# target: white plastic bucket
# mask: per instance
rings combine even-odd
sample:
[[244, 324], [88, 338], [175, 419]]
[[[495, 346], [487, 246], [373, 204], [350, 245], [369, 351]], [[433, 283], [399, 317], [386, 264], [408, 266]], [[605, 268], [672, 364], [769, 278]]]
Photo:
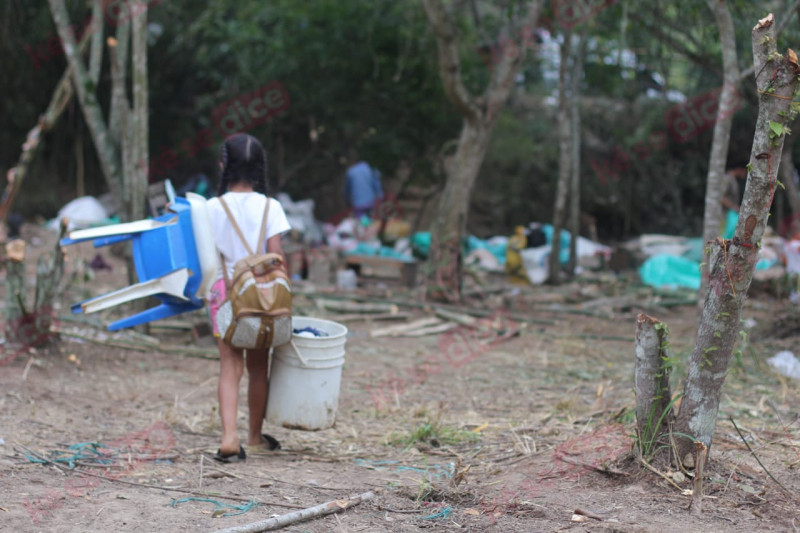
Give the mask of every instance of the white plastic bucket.
[[315, 430], [327, 429], [333, 426], [338, 406], [342, 368], [344, 362], [347, 328], [335, 322], [315, 318], [294, 316], [292, 320], [292, 329], [301, 329], [310, 326], [328, 335], [324, 337], [304, 337], [293, 334], [291, 342], [274, 349], [271, 371], [268, 404], [266, 418], [269, 423], [292, 429]]

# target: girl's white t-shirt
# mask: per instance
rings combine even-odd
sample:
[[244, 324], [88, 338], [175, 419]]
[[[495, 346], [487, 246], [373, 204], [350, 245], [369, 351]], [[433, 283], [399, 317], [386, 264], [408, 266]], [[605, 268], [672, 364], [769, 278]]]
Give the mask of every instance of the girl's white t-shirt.
[[[266, 205], [267, 197], [260, 193], [254, 192], [226, 192], [223, 197], [234, 218], [254, 253], [265, 253], [266, 243], [257, 243]], [[215, 197], [208, 200], [207, 205], [215, 242], [218, 252], [222, 254], [228, 274], [228, 279], [232, 279], [235, 263], [248, 256], [248, 252], [230, 221], [219, 199]], [[273, 198], [269, 198], [269, 211], [267, 219], [266, 240], [276, 235], [282, 234], [290, 230], [291, 228], [280, 202]], [[221, 271], [217, 275], [217, 280], [221, 279], [223, 275]]]

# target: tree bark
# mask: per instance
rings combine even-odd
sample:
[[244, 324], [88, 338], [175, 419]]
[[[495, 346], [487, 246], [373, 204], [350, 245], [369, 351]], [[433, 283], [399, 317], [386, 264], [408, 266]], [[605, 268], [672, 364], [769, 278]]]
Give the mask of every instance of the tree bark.
[[570, 98], [569, 91], [569, 66], [571, 39], [571, 32], [569, 28], [564, 32], [564, 40], [560, 48], [560, 58], [558, 87], [559, 95], [558, 119], [559, 157], [559, 166], [557, 186], [553, 217], [553, 235], [551, 243], [551, 250], [548, 262], [548, 283], [557, 285], [560, 281], [561, 263], [560, 259], [561, 245], [561, 232], [564, 224], [567, 198], [569, 192], [571, 176], [571, 159], [572, 155], [571, 142]]
[[102, 171], [111, 192], [116, 198], [120, 197], [120, 173], [117, 151], [110, 138], [96, 94], [89, 75], [86, 70], [77, 51], [67, 11], [63, 0], [48, 0], [53, 18], [72, 74], [73, 83], [84, 116], [92, 136], [96, 148]]
[[[709, 448], [716, 423], [720, 398], [734, 344], [739, 333], [741, 309], [751, 282], [776, 185], [777, 173], [785, 135], [783, 129], [793, 118], [791, 104], [800, 71], [795, 53], [789, 49], [784, 57], [776, 52], [774, 17], [771, 13], [756, 25], [752, 33], [754, 63], [759, 100], [759, 108], [749, 166], [749, 172], [739, 218], [733, 239], [725, 241], [719, 238], [710, 243], [709, 285], [698, 329], [696, 344], [690, 360], [688, 377], [676, 426], [677, 432], [691, 435]], [[677, 441], [681, 458], [692, 452], [693, 445], [688, 439], [682, 438]]]
[[671, 395], [669, 381], [670, 368], [667, 361], [668, 331], [666, 324], [644, 314], [639, 314], [637, 319], [636, 334], [635, 396], [639, 451], [643, 458], [648, 459], [657, 452], [656, 446], [663, 434], [667, 432], [674, 417], [671, 407]]
[[571, 192], [570, 201], [570, 218], [569, 229], [572, 236], [570, 243], [570, 256], [568, 266], [568, 271], [571, 276], [575, 275], [578, 264], [577, 249], [577, 241], [580, 234], [580, 225], [581, 213], [580, 209], [581, 199], [580, 181], [581, 171], [581, 133], [580, 84], [583, 77], [583, 66], [587, 33], [585, 28], [581, 33], [573, 66], [571, 84], [571, 144], [572, 172], [570, 188]]
[[132, 82], [133, 102], [132, 123], [133, 129], [132, 150], [134, 155], [132, 173], [125, 175], [126, 187], [129, 191], [128, 220], [136, 220], [144, 217], [149, 165], [148, 138], [148, 113], [149, 107], [148, 86], [147, 51], [147, 6], [143, 0], [132, 0], [131, 4], [132, 12], [138, 14], [133, 18], [132, 31]]
[[88, 31], [91, 33], [91, 42], [89, 68], [89, 76], [93, 84], [93, 91], [95, 90], [99, 80], [102, 67], [104, 24], [103, 10], [101, 4], [101, 0], [93, 0], [92, 5], [92, 20], [91, 25]]
[[[712, 145], [709, 158], [703, 228], [703, 240], [706, 244], [720, 236], [723, 217], [722, 199], [725, 183], [725, 173], [732, 122], [738, 95], [738, 85], [740, 77], [733, 20], [725, 0], [707, 0], [707, 4], [712, 11], [720, 34], [722, 52], [724, 84], [720, 93], [716, 118], [713, 131]], [[708, 277], [704, 275], [701, 280], [701, 285], [698, 301], [703, 302], [708, 288]]]
[[[498, 63], [491, 65], [491, 78], [481, 98], [474, 97], [462, 83], [458, 28], [441, 0], [422, 0], [424, 11], [437, 40], [438, 59], [444, 92], [462, 116], [462, 128], [454, 158], [446, 173], [446, 185], [438, 211], [431, 228], [432, 240], [426, 275], [427, 295], [434, 299], [459, 300], [461, 293], [462, 258], [461, 241], [465, 233], [471, 193], [489, 143], [494, 124], [508, 98], [530, 42], [532, 31], [522, 31], [522, 40], [519, 44], [511, 40]], [[528, 29], [535, 27], [543, 0], [529, 0], [524, 27]]]

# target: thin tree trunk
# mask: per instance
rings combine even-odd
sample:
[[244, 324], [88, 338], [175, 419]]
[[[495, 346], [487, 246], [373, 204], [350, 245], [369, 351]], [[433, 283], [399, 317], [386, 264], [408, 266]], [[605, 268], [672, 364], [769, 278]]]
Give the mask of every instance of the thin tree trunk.
[[561, 45], [558, 88], [559, 94], [558, 121], [559, 155], [559, 165], [556, 198], [555, 199], [553, 219], [553, 233], [548, 268], [548, 282], [557, 285], [560, 281], [561, 263], [560, 259], [561, 245], [561, 234], [564, 224], [567, 199], [571, 177], [571, 159], [572, 155], [571, 144], [570, 97], [568, 87], [570, 50], [571, 42], [571, 30], [567, 29], [564, 35], [564, 41]]
[[[426, 277], [428, 296], [437, 299], [460, 300], [462, 261], [461, 239], [465, 232], [471, 193], [487, 148], [493, 127], [510, 94], [531, 39], [532, 32], [523, 30], [521, 43], [510, 42], [498, 63], [491, 65], [491, 77], [488, 85], [480, 100], [472, 95], [463, 83], [459, 53], [459, 37], [458, 28], [441, 0], [422, 0], [424, 11], [437, 39], [438, 59], [444, 92], [462, 116], [462, 128], [455, 156], [447, 172], [445, 189], [438, 212], [431, 227], [432, 240]], [[528, 0], [528, 12], [523, 24], [527, 30], [535, 27], [543, 0]]]
[[53, 18], [72, 74], [73, 83], [84, 116], [92, 136], [97, 152], [100, 165], [108, 186], [114, 196], [118, 198], [120, 189], [120, 171], [117, 152], [109, 136], [102, 112], [89, 76], [82, 62], [76, 47], [73, 34], [70, 28], [69, 16], [65, 7], [63, 0], [48, 0]]
[[583, 68], [586, 40], [586, 28], [580, 35], [572, 71], [570, 108], [571, 128], [571, 156], [570, 215], [569, 230], [571, 234], [568, 271], [571, 276], [575, 276], [578, 264], [577, 249], [577, 243], [580, 232], [580, 214], [581, 192], [580, 188], [581, 164], [581, 132], [580, 95], [580, 84], [583, 77]]
[[[754, 63], [759, 100], [759, 109], [750, 159], [746, 187], [734, 238], [726, 241], [717, 238], [710, 244], [709, 285], [698, 329], [696, 344], [690, 360], [688, 377], [676, 426], [677, 432], [691, 435], [709, 448], [716, 423], [720, 398], [731, 355], [740, 329], [741, 309], [752, 279], [776, 186], [778, 168], [784, 141], [783, 127], [792, 120], [790, 109], [800, 67], [795, 54], [790, 49], [785, 58], [776, 52], [774, 18], [771, 13], [756, 25], [752, 33]], [[683, 458], [694, 449], [691, 441], [678, 439], [679, 457]]]
[[[723, 62], [724, 82], [719, 97], [719, 101], [713, 133], [712, 146], [710, 152], [705, 203], [703, 230], [703, 240], [706, 244], [720, 236], [723, 217], [723, 210], [721, 202], [724, 188], [725, 172], [732, 122], [738, 95], [739, 72], [734, 25], [726, 0], [706, 0], [713, 13], [720, 35]], [[698, 301], [703, 302], [708, 288], [708, 277], [703, 274]]]
[[93, 83], [93, 92], [99, 81], [102, 66], [104, 27], [104, 23], [103, 10], [101, 4], [101, 0], [93, 0], [92, 5], [92, 21], [89, 31], [91, 34], [91, 43], [89, 67], [89, 76]]
[[133, 130], [132, 135], [132, 147], [134, 167], [131, 174], [125, 174], [126, 187], [129, 191], [129, 197], [128, 216], [129, 220], [136, 220], [143, 217], [145, 213], [146, 194], [148, 182], [149, 159], [148, 146], [148, 110], [149, 106], [148, 91], [147, 46], [147, 8], [143, 0], [132, 0], [131, 5], [132, 12], [138, 14], [133, 18], [132, 33], [132, 66], [133, 70], [132, 79], [133, 104], [132, 121]]
[[668, 329], [664, 323], [644, 314], [639, 314], [637, 319], [636, 334], [635, 395], [639, 453], [647, 460], [656, 453], [659, 440], [663, 434], [667, 432], [674, 417], [670, 407], [671, 399], [669, 380], [670, 369], [667, 363]]

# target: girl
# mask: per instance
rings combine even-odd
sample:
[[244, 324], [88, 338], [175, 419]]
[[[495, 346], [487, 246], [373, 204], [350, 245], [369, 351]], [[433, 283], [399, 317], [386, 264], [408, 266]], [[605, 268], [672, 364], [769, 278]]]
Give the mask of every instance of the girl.
[[[222, 145], [220, 158], [221, 176], [218, 193], [224, 200], [254, 253], [263, 253], [265, 243], [257, 243], [265, 209], [269, 200], [266, 236], [266, 252], [282, 254], [281, 235], [291, 229], [280, 203], [267, 197], [266, 154], [258, 140], [248, 134], [236, 134], [227, 138]], [[217, 328], [216, 315], [225, 298], [225, 276], [220, 271], [219, 278], [212, 287], [209, 305], [214, 334], [217, 338], [220, 360], [220, 375], [218, 389], [222, 427], [222, 439], [220, 447], [214, 458], [221, 462], [243, 461], [246, 455], [237, 433], [236, 423], [240, 381], [246, 364], [249, 376], [248, 393], [249, 419], [248, 446], [275, 449], [280, 447], [278, 441], [262, 432], [268, 396], [268, 350], [247, 350], [246, 357], [241, 349], [234, 348], [223, 341]], [[229, 220], [218, 197], [208, 200], [208, 208], [217, 248], [223, 259], [222, 267], [227, 269], [227, 278], [232, 279], [235, 263], [249, 254]]]

